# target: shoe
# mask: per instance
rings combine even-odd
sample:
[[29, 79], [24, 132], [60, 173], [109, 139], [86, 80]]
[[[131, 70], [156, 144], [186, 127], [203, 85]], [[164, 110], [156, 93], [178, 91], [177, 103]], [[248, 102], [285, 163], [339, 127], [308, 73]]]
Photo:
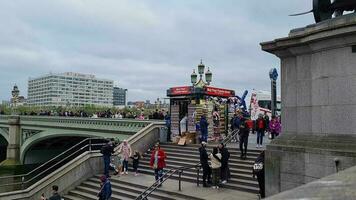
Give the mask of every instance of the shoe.
[[203, 183], [203, 187], [208, 187], [210, 186], [206, 183]]
[[138, 176], [138, 172], [137, 174], [136, 172], [134, 176]]
[[216, 186], [215, 189], [219, 189], [219, 186]]
[[125, 174], [128, 175], [128, 172], [126, 170]]
[[116, 170], [113, 174], [114, 175], [118, 175], [119, 174]]
[[259, 147], [259, 145], [256, 145], [257, 150]]
[[124, 172], [121, 172], [121, 175], [124, 175]]
[[224, 180], [220, 183], [222, 184], [226, 184], [227, 182], [228, 181]]
[[216, 186], [212, 186], [212, 189], [216, 189]]

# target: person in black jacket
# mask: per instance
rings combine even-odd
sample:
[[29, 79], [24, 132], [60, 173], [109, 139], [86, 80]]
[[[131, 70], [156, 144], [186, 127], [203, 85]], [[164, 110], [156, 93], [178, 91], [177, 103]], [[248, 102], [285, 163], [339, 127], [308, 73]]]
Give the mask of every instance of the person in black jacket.
[[253, 169], [253, 177], [254, 179], [257, 175], [257, 179], [259, 184], [259, 191], [261, 198], [264, 198], [265, 196], [265, 181], [264, 164], [264, 152], [263, 150], [257, 158], [256, 158]]
[[220, 143], [219, 146], [219, 152], [220, 152], [222, 157], [221, 158], [221, 183], [224, 184], [227, 182], [230, 177], [230, 172], [229, 168], [228, 163], [230, 156], [230, 154], [228, 150], [223, 143]]
[[203, 141], [201, 144], [201, 147], [199, 148], [200, 156], [200, 161], [203, 171], [203, 187], [209, 187], [209, 185], [207, 185], [211, 183], [211, 170], [208, 161], [209, 157], [207, 152], [206, 149], [206, 142]]
[[106, 177], [110, 177], [109, 172], [111, 158], [110, 158], [113, 153], [114, 153], [115, 143], [114, 139], [111, 139], [109, 142], [102, 147], [101, 152], [103, 154], [104, 168], [104, 174]]
[[246, 119], [243, 117], [242, 116], [239, 130], [240, 128], [239, 135], [239, 140], [240, 138], [239, 145], [241, 153], [240, 158], [242, 159], [246, 159], [247, 155], [247, 149], [249, 133], [249, 129], [246, 123]]

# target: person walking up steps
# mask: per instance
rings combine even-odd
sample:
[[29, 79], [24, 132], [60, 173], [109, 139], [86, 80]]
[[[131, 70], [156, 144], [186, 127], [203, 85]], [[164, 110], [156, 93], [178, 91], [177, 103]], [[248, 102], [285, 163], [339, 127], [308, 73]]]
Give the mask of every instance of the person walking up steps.
[[218, 151], [218, 148], [214, 146], [213, 151], [209, 156], [210, 160], [211, 160], [212, 178], [212, 184], [213, 184], [212, 188], [217, 189], [219, 188], [220, 175], [221, 159], [221, 155]]
[[257, 141], [256, 148], [262, 148], [262, 146], [264, 134], [266, 130], [266, 126], [267, 124], [261, 113], [258, 117], [258, 119], [256, 121], [256, 127], [257, 137]]
[[239, 135], [239, 140], [240, 138], [239, 145], [240, 151], [241, 153], [240, 158], [242, 159], [246, 159], [247, 157], [247, 148], [248, 144], [249, 130], [246, 124], [246, 119], [242, 117], [241, 120]]
[[135, 174], [136, 177], [138, 174], [139, 161], [141, 158], [141, 154], [137, 151], [136, 150], [132, 158], [133, 160], [133, 167]]

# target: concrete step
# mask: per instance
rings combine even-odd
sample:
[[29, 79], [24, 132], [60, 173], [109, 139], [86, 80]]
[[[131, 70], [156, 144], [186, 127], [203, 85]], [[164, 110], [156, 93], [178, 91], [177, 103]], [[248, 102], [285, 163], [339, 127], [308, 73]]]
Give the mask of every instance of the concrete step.
[[[169, 148], [187, 149], [192, 150], [198, 150], [201, 145], [194, 145], [190, 144], [188, 145], [182, 146], [175, 144], [170, 144], [164, 143], [159, 145], [164, 149]], [[253, 147], [248, 148], [248, 152], [249, 151], [257, 155], [262, 151], [264, 150], [262, 149], [257, 149]], [[237, 144], [236, 147], [237, 148], [231, 147], [227, 147], [229, 151], [230, 152], [239, 153], [240, 151], [240, 150]], [[216, 147], [214, 146], [209, 146], [208, 145], [207, 150], [212, 151], [213, 147]]]
[[64, 195], [63, 198], [65, 200], [85, 200], [85, 199], [77, 197], [77, 196], [68, 195]]
[[[231, 181], [228, 183], [223, 185], [222, 187], [230, 189], [237, 190], [250, 193], [257, 194], [258, 192], [259, 191], [257, 181], [256, 184], [251, 182], [251, 181], [247, 183], [244, 181], [234, 180], [233, 182]], [[196, 183], [196, 176], [192, 177], [185, 174], [183, 174], [181, 178], [182, 182], [182, 186], [184, 189], [184, 184], [185, 180], [187, 182]], [[153, 171], [152, 169], [142, 168], [140, 170], [139, 168], [139, 173], [150, 175], [154, 176], [153, 175]], [[177, 174], [173, 175], [172, 174], [171, 179], [179, 180], [179, 175]], [[202, 184], [202, 179], [200, 179], [200, 183]]]
[[[99, 187], [96, 188], [88, 187], [80, 185], [80, 186], [75, 187], [77, 188], [75, 189], [83, 194], [84, 193], [88, 195], [95, 196], [96, 196], [100, 189]], [[125, 196], [120, 193], [118, 194], [112, 187], [112, 194], [111, 199], [116, 200], [127, 200], [131, 199], [135, 197], [134, 194], [131, 198], [130, 194], [125, 192], [124, 194], [126, 194]], [[95, 198], [98, 199], [98, 197]]]

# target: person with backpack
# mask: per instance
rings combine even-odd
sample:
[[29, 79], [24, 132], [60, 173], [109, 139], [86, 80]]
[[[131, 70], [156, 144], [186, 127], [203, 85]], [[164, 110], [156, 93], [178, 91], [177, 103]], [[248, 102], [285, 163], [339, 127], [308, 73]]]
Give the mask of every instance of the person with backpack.
[[256, 159], [253, 168], [253, 178], [256, 178], [257, 175], [258, 185], [259, 183], [259, 191], [261, 198], [264, 198], [265, 196], [265, 181], [264, 164], [264, 156], [265, 152], [263, 150], [257, 158]]
[[209, 156], [209, 157], [211, 161], [212, 179], [212, 184], [213, 184], [212, 188], [217, 189], [219, 188], [220, 175], [221, 159], [221, 154], [219, 152], [217, 147], [215, 147], [214, 146], [213, 151]]
[[99, 200], [109, 200], [111, 198], [112, 192], [112, 187], [110, 182], [108, 178], [104, 175], [100, 177], [100, 190], [98, 194], [97, 195], [99, 198]]
[[106, 177], [110, 177], [109, 172], [110, 166], [111, 156], [114, 152], [114, 139], [111, 139], [108, 143], [103, 146], [100, 151], [103, 155], [104, 167], [104, 174]]
[[264, 119], [262, 114], [261, 113], [258, 117], [258, 119], [256, 121], [256, 126], [255, 124], [256, 128], [257, 136], [257, 141], [256, 148], [262, 148], [262, 146], [264, 134], [266, 130], [266, 123], [265, 119]]

